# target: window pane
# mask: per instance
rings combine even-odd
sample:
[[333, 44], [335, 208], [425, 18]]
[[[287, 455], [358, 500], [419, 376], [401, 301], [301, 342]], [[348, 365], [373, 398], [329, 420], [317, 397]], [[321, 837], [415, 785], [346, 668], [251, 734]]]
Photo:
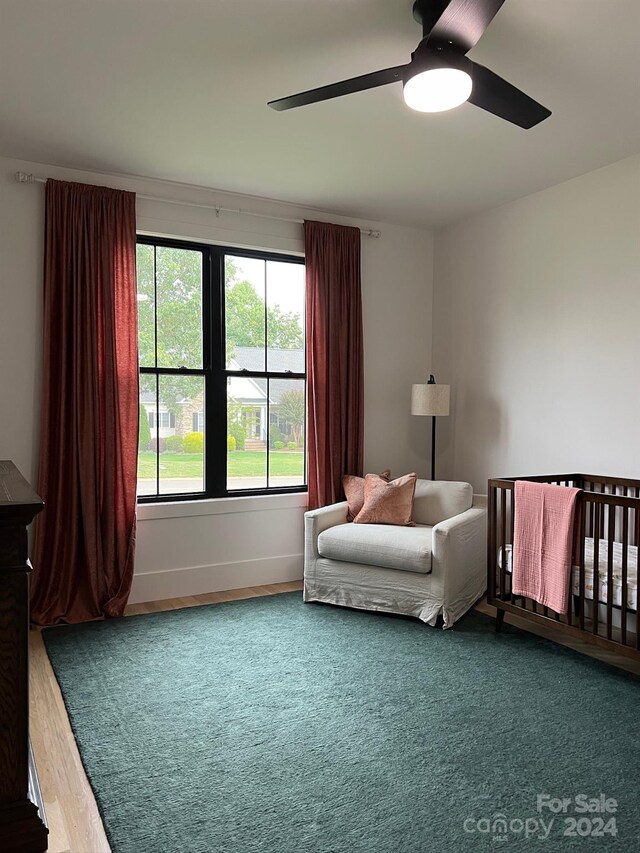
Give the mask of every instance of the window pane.
[[162, 247], [156, 247], [156, 278], [158, 367], [186, 368], [201, 368], [203, 364], [202, 317], [202, 290], [203, 258], [202, 251]]
[[148, 374], [140, 374], [140, 409], [139, 432], [138, 471], [137, 491], [138, 495], [157, 495], [157, 467], [156, 442], [152, 440], [156, 435], [156, 377]]
[[[204, 405], [204, 381], [202, 377], [166, 376], [155, 377], [148, 374], [140, 374], [140, 432], [138, 462], [138, 495], [164, 495], [204, 491], [204, 418], [202, 412]], [[192, 429], [194, 411], [198, 415], [199, 432]]]
[[139, 357], [140, 365], [146, 367], [155, 367], [155, 315], [154, 282], [154, 246], [138, 244], [137, 249], [136, 275], [137, 283], [138, 327], [139, 351]]
[[271, 379], [269, 385], [270, 412], [269, 417], [269, 487], [280, 487], [305, 485], [305, 380], [293, 380]]
[[202, 431], [193, 430], [193, 414], [204, 411], [204, 379], [200, 376], [186, 376], [164, 375], [159, 377], [160, 424], [159, 431], [159, 493], [163, 495], [199, 492], [204, 491], [204, 422]]
[[228, 490], [247, 489], [264, 489], [267, 485], [267, 451], [268, 415], [267, 380], [240, 376], [232, 376], [227, 379], [227, 482]]
[[225, 316], [226, 338], [226, 364], [228, 369], [235, 370], [244, 368], [253, 371], [264, 371], [265, 367], [265, 260], [239, 257], [228, 255], [225, 258]]
[[305, 267], [300, 264], [286, 262], [266, 261], [267, 326], [267, 371], [282, 372], [289, 370], [298, 373], [305, 373], [304, 334], [305, 296]]

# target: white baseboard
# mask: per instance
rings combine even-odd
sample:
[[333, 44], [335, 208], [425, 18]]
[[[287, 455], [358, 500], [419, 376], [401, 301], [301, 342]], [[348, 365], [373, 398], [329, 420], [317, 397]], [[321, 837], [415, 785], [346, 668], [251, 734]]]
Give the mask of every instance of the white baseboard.
[[139, 603], [254, 586], [300, 580], [303, 576], [303, 554], [294, 554], [268, 558], [202, 566], [197, 566], [152, 572], [134, 574], [133, 583], [129, 603]]

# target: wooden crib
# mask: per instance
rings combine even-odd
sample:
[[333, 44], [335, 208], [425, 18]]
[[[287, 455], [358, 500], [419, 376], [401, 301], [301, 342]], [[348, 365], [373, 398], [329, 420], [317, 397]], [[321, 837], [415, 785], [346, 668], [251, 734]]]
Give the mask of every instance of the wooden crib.
[[[640, 609], [638, 605], [638, 545], [640, 541], [640, 480], [627, 479], [581, 474], [555, 474], [542, 476], [494, 479], [488, 481], [488, 582], [487, 601], [497, 608], [496, 627], [500, 631], [506, 611], [543, 625], [551, 624], [559, 631], [610, 649], [640, 661]], [[579, 488], [575, 519], [576, 541], [566, 614], [559, 614], [523, 596], [513, 596], [511, 589], [511, 559], [514, 525], [515, 480], [525, 480]]]

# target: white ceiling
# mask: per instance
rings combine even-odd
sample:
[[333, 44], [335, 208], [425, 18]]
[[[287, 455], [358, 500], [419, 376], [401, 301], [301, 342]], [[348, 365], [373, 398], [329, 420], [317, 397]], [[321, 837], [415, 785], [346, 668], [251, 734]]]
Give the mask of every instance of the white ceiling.
[[552, 118], [526, 132], [470, 105], [439, 115], [419, 115], [404, 106], [400, 83], [280, 114], [265, 107], [268, 100], [407, 61], [422, 35], [411, 14], [412, 0], [17, 0], [0, 0], [0, 155], [86, 169], [149, 176], [290, 201], [342, 214], [430, 227], [445, 224], [479, 210], [531, 193], [640, 151], [640, 0], [508, 0], [470, 55], [552, 109]]

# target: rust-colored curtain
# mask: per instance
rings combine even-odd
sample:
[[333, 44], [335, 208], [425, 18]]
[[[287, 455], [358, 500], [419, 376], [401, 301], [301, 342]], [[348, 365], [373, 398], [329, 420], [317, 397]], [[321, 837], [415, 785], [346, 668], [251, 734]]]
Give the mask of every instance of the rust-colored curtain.
[[39, 489], [46, 506], [36, 525], [30, 614], [34, 624], [49, 625], [122, 615], [131, 588], [135, 542], [136, 474], [139, 419], [137, 335], [135, 194], [111, 189], [49, 180], [46, 187], [44, 287], [43, 370]]
[[309, 482], [309, 507], [314, 508], [330, 504], [343, 499], [342, 479], [344, 474], [363, 475], [363, 426], [364, 422], [363, 357], [360, 245], [360, 229], [306, 220], [304, 224], [306, 279], [307, 379], [308, 386], [307, 405]]

